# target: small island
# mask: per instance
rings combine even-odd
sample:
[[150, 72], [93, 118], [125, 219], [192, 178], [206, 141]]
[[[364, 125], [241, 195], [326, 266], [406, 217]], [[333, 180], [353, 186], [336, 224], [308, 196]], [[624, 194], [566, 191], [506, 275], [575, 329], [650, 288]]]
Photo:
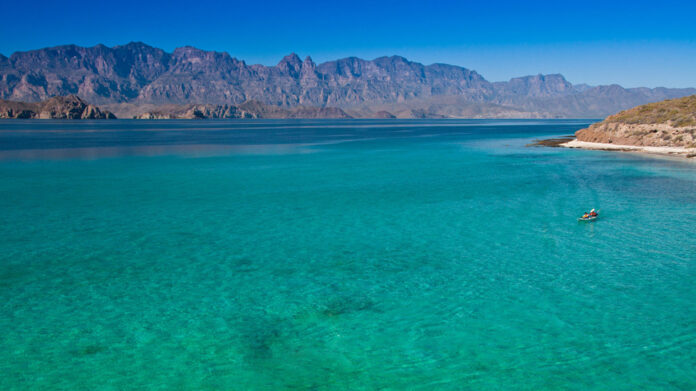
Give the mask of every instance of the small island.
[[679, 156], [690, 158], [696, 157], [696, 94], [685, 98], [672, 99], [640, 106], [620, 112], [575, 133], [575, 139], [561, 144], [563, 147], [599, 150], [615, 150]]

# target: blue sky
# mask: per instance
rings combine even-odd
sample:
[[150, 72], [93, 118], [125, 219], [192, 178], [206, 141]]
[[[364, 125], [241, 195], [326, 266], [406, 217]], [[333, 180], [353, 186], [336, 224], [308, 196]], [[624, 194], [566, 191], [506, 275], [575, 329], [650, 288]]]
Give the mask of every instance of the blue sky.
[[696, 2], [650, 1], [517, 2], [493, 1], [371, 1], [328, 2], [278, 1], [137, 1], [101, 2], [74, 0], [69, 2], [35, 1], [29, 6], [14, 4], [11, 15], [5, 15], [0, 26], [0, 53], [9, 55], [13, 52], [70, 43], [89, 46], [101, 43], [112, 46], [138, 40], [169, 51], [179, 46], [190, 45], [209, 50], [224, 51], [249, 63], [275, 64], [285, 54], [295, 52], [303, 57], [309, 55], [318, 62], [354, 55], [369, 59], [384, 55], [398, 54], [423, 63], [444, 62], [474, 69], [493, 82], [517, 76], [540, 73], [561, 73], [573, 83], [606, 84], [617, 83], [627, 87], [643, 86], [696, 87]]

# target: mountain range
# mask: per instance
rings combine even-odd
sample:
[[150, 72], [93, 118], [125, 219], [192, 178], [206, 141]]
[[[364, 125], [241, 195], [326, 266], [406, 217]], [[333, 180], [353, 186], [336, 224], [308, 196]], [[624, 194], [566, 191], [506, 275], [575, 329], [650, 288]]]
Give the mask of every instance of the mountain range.
[[618, 85], [590, 86], [583, 84], [574, 85], [559, 74], [524, 76], [504, 82], [490, 82], [474, 70], [447, 64], [424, 65], [399, 56], [381, 57], [371, 60], [352, 57], [317, 64], [309, 57], [302, 60], [295, 54], [286, 55], [276, 66], [250, 65], [223, 52], [207, 51], [188, 46], [175, 49], [172, 53], [138, 42], [134, 42], [113, 48], [102, 45], [91, 47], [67, 45], [15, 53], [8, 57], [0, 55], [0, 99], [35, 102], [55, 96], [75, 94], [90, 102], [115, 113], [120, 117], [139, 115], [163, 105], [239, 105], [249, 101], [290, 110], [297, 107], [339, 108], [352, 117], [395, 117], [412, 118], [439, 117], [498, 118], [505, 117], [528, 118], [599, 118], [636, 105], [695, 94], [696, 88], [624, 88]]

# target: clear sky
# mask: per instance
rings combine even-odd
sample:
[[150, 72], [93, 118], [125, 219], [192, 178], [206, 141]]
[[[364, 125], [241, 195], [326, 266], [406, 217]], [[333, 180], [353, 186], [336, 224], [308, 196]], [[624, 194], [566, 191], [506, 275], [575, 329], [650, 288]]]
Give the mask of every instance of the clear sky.
[[616, 83], [628, 87], [643, 86], [696, 87], [696, 1], [538, 1], [337, 1], [241, 1], [213, 2], [204, 0], [172, 1], [37, 1], [14, 4], [10, 13], [3, 14], [0, 26], [0, 53], [8, 56], [13, 52], [71, 43], [87, 46], [103, 43], [109, 46], [139, 41], [170, 51], [179, 46], [190, 45], [208, 50], [225, 51], [250, 63], [275, 64], [284, 55], [294, 51], [303, 57], [309, 55], [318, 62], [349, 56], [371, 59], [379, 56], [396, 54], [427, 64], [438, 62], [460, 65], [477, 71], [490, 81], [506, 80], [512, 77], [540, 73], [561, 73], [573, 83], [604, 84]]

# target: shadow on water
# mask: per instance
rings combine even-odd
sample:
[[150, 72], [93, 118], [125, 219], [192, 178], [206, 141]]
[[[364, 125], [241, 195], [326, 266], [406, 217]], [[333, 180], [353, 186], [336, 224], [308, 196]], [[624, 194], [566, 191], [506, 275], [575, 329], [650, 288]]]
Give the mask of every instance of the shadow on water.
[[376, 310], [376, 303], [369, 298], [362, 296], [356, 296], [349, 295], [345, 296], [338, 296], [330, 299], [324, 303], [318, 306], [317, 311], [320, 314], [327, 317], [333, 317], [364, 311], [372, 311]]
[[260, 314], [256, 316], [245, 316], [238, 320], [238, 331], [246, 350], [245, 358], [252, 361], [259, 360], [267, 360], [273, 358], [273, 345], [279, 342], [283, 334], [283, 328], [287, 327], [284, 320], [273, 316]]
[[309, 305], [286, 316], [273, 315], [265, 312], [259, 313], [254, 316], [245, 316], [236, 321], [236, 328], [246, 348], [245, 358], [252, 361], [277, 359], [276, 353], [286, 350], [288, 346], [300, 346], [310, 342], [311, 334], [324, 329], [340, 318], [367, 311], [380, 312], [376, 302], [364, 295], [356, 294], [345, 294], [319, 299], [317, 303]]
[[81, 357], [96, 355], [96, 354], [104, 352], [107, 350], [107, 347], [105, 346], [94, 344], [86, 345], [77, 349], [76, 349], [71, 352], [74, 356]]
[[0, 287], [10, 287], [14, 285], [19, 284], [26, 281], [26, 279], [30, 274], [26, 267], [24, 268], [20, 267], [22, 266], [5, 265], [0, 270]]

